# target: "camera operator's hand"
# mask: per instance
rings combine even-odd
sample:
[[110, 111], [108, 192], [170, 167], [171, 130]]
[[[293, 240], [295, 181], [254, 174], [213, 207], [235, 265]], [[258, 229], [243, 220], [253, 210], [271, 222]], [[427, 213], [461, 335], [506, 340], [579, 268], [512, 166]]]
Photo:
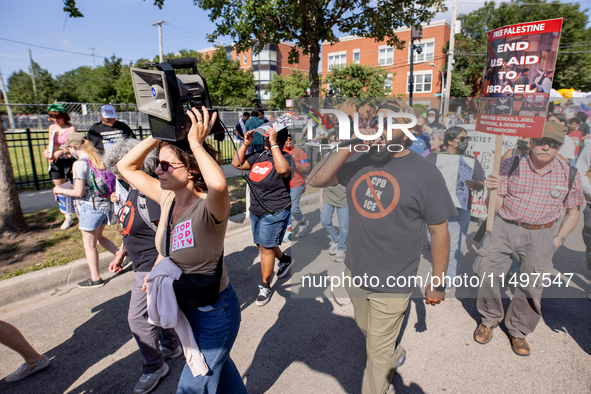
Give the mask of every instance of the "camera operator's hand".
[[277, 132], [275, 129], [271, 128], [270, 128], [266, 130], [266, 132], [268, 135], [270, 145], [272, 146], [277, 144]]
[[191, 111], [187, 111], [187, 114], [191, 120], [192, 125], [188, 134], [187, 138], [190, 144], [195, 142], [201, 145], [205, 140], [217, 119], [217, 113], [214, 113], [210, 120], [209, 111], [204, 107], [202, 107], [203, 115], [202, 115], [197, 108], [192, 108]]

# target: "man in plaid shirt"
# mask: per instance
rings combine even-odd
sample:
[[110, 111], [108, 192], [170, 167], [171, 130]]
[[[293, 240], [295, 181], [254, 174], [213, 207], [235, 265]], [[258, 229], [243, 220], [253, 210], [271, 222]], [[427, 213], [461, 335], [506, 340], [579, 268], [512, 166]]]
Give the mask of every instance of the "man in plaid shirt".
[[[580, 173], [576, 173], [572, 186], [569, 192], [569, 165], [555, 155], [563, 142], [568, 129], [555, 122], [546, 122], [542, 139], [531, 138], [532, 151], [523, 157], [510, 177], [509, 172], [515, 158], [510, 158], [502, 162], [499, 175], [491, 174], [487, 179], [486, 185], [489, 190], [498, 190], [493, 231], [485, 241], [474, 264], [474, 271], [482, 280], [478, 293], [477, 308], [483, 320], [474, 333], [474, 340], [483, 345], [491, 340], [494, 328], [503, 320], [504, 314], [500, 290], [502, 281], [508, 283], [507, 272], [511, 265], [513, 255], [518, 256], [519, 265], [517, 279], [524, 273], [528, 276], [527, 286], [517, 285], [505, 318], [513, 351], [519, 356], [528, 356], [531, 352], [525, 337], [534, 331], [541, 317], [541, 298], [543, 287], [542, 277], [549, 277], [552, 271], [552, 257], [576, 225], [580, 215], [579, 206], [585, 206]], [[564, 208], [566, 212], [560, 226], [555, 224], [563, 216]]]

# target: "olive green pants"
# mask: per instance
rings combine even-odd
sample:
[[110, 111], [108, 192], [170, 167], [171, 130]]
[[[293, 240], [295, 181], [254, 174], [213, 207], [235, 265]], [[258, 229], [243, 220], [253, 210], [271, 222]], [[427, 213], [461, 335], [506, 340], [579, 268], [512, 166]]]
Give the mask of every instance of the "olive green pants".
[[[408, 307], [411, 293], [397, 294], [392, 293], [374, 292], [360, 287], [348, 286], [350, 281], [345, 281], [345, 286], [354, 308], [355, 321], [366, 337], [366, 377], [363, 389], [363, 394], [385, 394], [395, 374], [397, 362], [403, 353], [403, 347], [396, 343], [405, 314]], [[348, 267], [345, 271], [345, 277], [352, 277]]]

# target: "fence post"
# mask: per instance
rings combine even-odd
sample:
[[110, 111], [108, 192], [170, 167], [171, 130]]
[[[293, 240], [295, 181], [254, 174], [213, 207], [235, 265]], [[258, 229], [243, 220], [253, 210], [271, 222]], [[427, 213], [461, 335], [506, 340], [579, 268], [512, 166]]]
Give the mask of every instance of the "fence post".
[[39, 180], [38, 180], [35, 163], [34, 152], [32, 144], [31, 134], [29, 128], [27, 128], [26, 131], [28, 145], [30, 158], [31, 162], [33, 175], [33, 179], [36, 191], [40, 190]]

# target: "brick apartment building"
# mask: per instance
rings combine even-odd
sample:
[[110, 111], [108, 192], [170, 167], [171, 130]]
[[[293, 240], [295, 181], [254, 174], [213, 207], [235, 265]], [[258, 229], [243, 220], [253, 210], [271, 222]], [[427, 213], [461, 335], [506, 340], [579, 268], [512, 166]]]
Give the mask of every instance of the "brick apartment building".
[[[270, 93], [266, 92], [266, 86], [272, 79], [275, 74], [288, 76], [296, 70], [307, 73], [309, 72], [309, 55], [303, 55], [301, 48], [295, 48], [300, 52], [299, 64], [288, 64], [288, 57], [289, 53], [294, 44], [283, 42], [278, 44], [268, 44], [264, 48], [258, 55], [253, 56], [251, 50], [243, 53], [237, 53], [231, 45], [224, 46], [227, 55], [229, 59], [239, 61], [242, 69], [247, 70], [252, 68], [256, 84], [257, 93], [257, 97], [260, 102], [264, 104], [270, 99]], [[204, 55], [213, 53], [217, 48], [214, 47], [203, 49], [198, 51]]]
[[[391, 77], [386, 81], [386, 85], [391, 87], [392, 95], [402, 94], [407, 96], [409, 92], [410, 74], [410, 55], [409, 48], [411, 28], [402, 28], [395, 31], [400, 40], [406, 42], [404, 49], [400, 50], [387, 46], [385, 41], [377, 42], [370, 38], [351, 36], [340, 38], [340, 42], [331, 45], [326, 43], [322, 44], [322, 75], [326, 76], [334, 65], [345, 65], [355, 63], [377, 67], [382, 67], [388, 71]], [[441, 70], [428, 64], [433, 63], [444, 70], [446, 58], [443, 49], [450, 39], [450, 23], [444, 20], [423, 24], [423, 40], [415, 40], [415, 45], [420, 45], [422, 49], [422, 54], [414, 53], [414, 90], [413, 97], [418, 98], [415, 102], [419, 103], [421, 98], [433, 98], [433, 94], [442, 92]]]

